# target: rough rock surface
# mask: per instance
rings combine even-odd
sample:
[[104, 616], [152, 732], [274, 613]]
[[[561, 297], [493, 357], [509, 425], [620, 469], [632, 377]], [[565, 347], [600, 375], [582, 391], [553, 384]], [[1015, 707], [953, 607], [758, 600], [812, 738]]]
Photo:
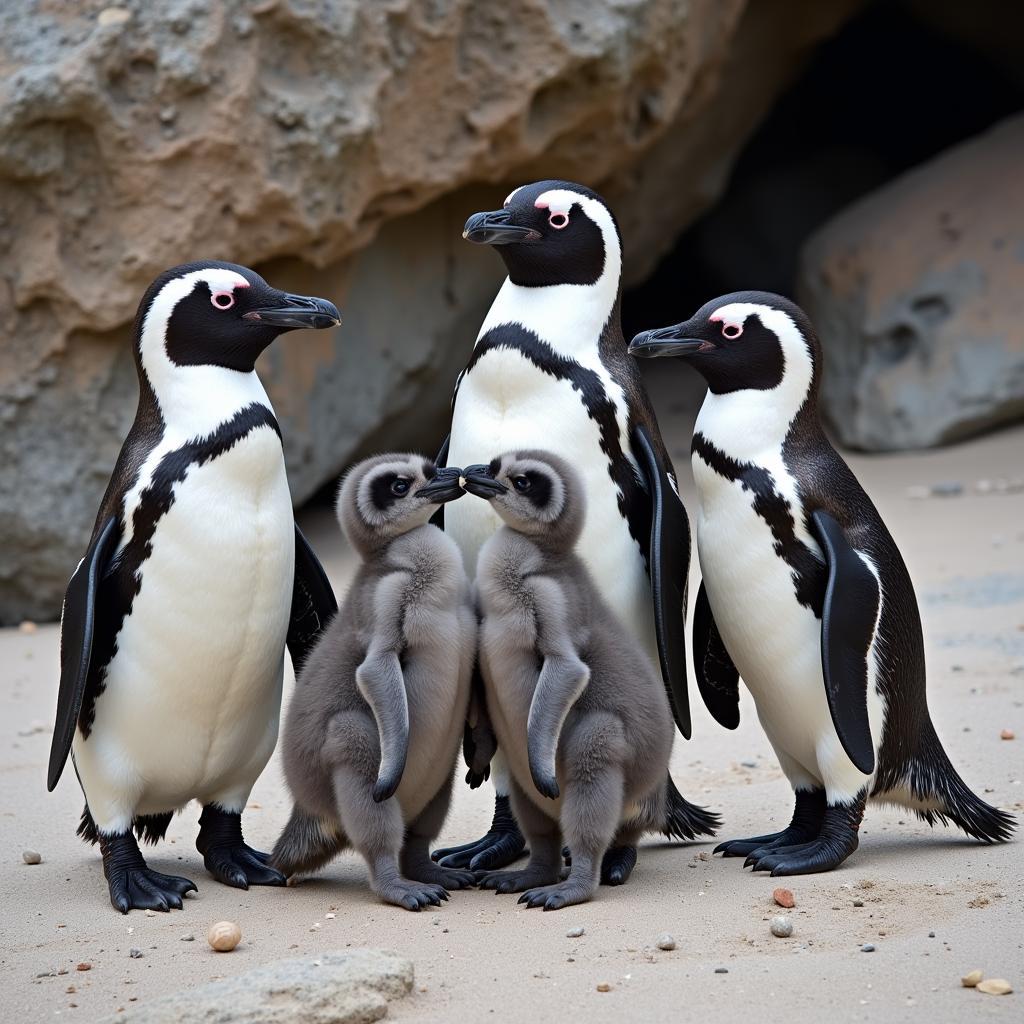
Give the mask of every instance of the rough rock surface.
[[215, 256], [252, 264], [278, 285], [327, 295], [341, 306], [345, 323], [337, 333], [286, 337], [262, 359], [260, 370], [282, 421], [294, 499], [305, 500], [359, 452], [375, 445], [413, 443], [427, 450], [440, 440], [452, 383], [500, 275], [497, 259], [458, 240], [467, 213], [498, 204], [510, 186], [540, 176], [570, 176], [606, 189], [621, 214], [632, 278], [645, 274], [686, 224], [717, 196], [738, 149], [818, 40], [834, 30], [859, 0], [823, 5], [810, 0], [577, 0], [328, 2], [216, 0], [59, 4], [28, 0], [0, 7], [0, 505], [0, 623], [57, 616], [66, 579], [83, 551], [100, 495], [134, 412], [136, 389], [126, 332], [139, 296], [157, 272], [185, 260]]
[[800, 299], [820, 332], [826, 354], [823, 394], [826, 414], [844, 444], [873, 451], [927, 447], [968, 435], [1024, 415], [1024, 288], [1024, 117], [1016, 117], [920, 166], [840, 213], [806, 243], [801, 260]]
[[413, 963], [395, 954], [371, 949], [330, 952], [274, 962], [226, 979], [182, 991], [139, 1006], [109, 1019], [107, 1024], [285, 1024], [368, 1024], [387, 1015], [389, 1001], [402, 999], [413, 990]]

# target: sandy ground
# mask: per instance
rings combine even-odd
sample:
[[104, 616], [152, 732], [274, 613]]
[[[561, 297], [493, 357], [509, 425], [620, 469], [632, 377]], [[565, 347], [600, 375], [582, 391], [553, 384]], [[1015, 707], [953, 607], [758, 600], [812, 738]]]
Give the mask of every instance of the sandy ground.
[[[0, 632], [0, 709], [2, 1020], [94, 1019], [152, 997], [290, 955], [364, 944], [396, 950], [414, 960], [417, 980], [414, 996], [390, 1009], [398, 1021], [664, 1021], [698, 1017], [709, 1024], [785, 1013], [790, 1020], [1020, 1020], [1023, 992], [999, 998], [960, 988], [960, 975], [977, 967], [1024, 990], [1023, 845], [983, 847], [950, 830], [932, 830], [899, 810], [869, 808], [859, 851], [835, 873], [787, 880], [796, 896], [791, 939], [772, 938], [768, 927], [775, 881], [743, 871], [739, 862], [710, 859], [711, 843], [675, 847], [650, 841], [627, 887], [603, 890], [592, 904], [545, 914], [486, 891], [458, 892], [442, 910], [416, 915], [378, 903], [367, 887], [363, 862], [349, 854], [297, 889], [239, 892], [210, 880], [194, 847], [198, 807], [187, 807], [149, 861], [156, 869], [192, 876], [201, 890], [183, 911], [152, 917], [116, 914], [109, 905], [98, 854], [73, 837], [82, 798], [71, 770], [51, 796], [45, 792], [45, 769], [57, 683], [57, 628]], [[975, 481], [1024, 475], [1024, 429], [934, 454], [851, 460], [899, 540], [919, 590], [928, 644], [930, 706], [941, 737], [967, 780], [995, 804], [1021, 813], [1024, 798], [1024, 493], [977, 495]], [[771, 831], [787, 822], [792, 799], [746, 696], [735, 734], [715, 726], [693, 691], [694, 740], [677, 742], [672, 771], [685, 794], [722, 812], [725, 838]], [[256, 786], [246, 817], [247, 838], [269, 849], [289, 807], [276, 757]], [[459, 787], [442, 842], [462, 841], [480, 834], [490, 821], [491, 793]], [[328, 514], [321, 508], [303, 518], [340, 591], [351, 565]], [[674, 377], [666, 376], [658, 400], [678, 465], [685, 473], [688, 424], [670, 410]], [[231, 955], [212, 953], [203, 938], [209, 923], [226, 918], [241, 923], [244, 943]], [[914, 499], [906, 489], [951, 481], [965, 484], [961, 496]], [[673, 953], [652, 948], [664, 931], [678, 940]], [[42, 864], [23, 864], [24, 848], [40, 851]], [[581, 939], [565, 937], [578, 924], [586, 929]]]

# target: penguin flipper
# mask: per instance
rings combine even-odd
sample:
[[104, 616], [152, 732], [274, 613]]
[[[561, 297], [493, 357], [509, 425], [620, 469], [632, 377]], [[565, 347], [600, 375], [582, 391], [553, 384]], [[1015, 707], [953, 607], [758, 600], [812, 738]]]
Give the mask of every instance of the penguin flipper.
[[685, 510], [666, 469], [658, 458], [649, 433], [643, 425], [637, 425], [632, 434], [633, 449], [651, 497], [650, 546], [648, 560], [654, 602], [655, 622], [662, 673], [677, 728], [685, 738], [690, 739], [691, 723], [687, 690], [685, 628], [686, 596], [690, 550], [690, 534]]
[[[450, 444], [450, 433], [446, 437], [434, 461], [437, 468], [447, 468], [447, 463]], [[436, 526], [440, 529], [444, 530], [444, 504], [440, 504], [430, 520], [430, 523]]]
[[111, 516], [94, 536], [86, 553], [69, 582], [63, 603], [60, 638], [61, 668], [56, 718], [49, 758], [47, 788], [51, 792], [58, 782], [70, 752], [88, 681], [96, 617], [96, 603], [100, 582], [107, 568], [120, 536], [116, 516]]
[[832, 719], [843, 748], [859, 771], [869, 775], [874, 771], [875, 759], [867, 709], [868, 657], [876, 626], [880, 601], [878, 580], [854, 547], [850, 544], [837, 521], [824, 510], [816, 510], [811, 517], [819, 541], [826, 556], [828, 568], [828, 580], [822, 617], [821, 638], [821, 654], [826, 693]]
[[739, 673], [726, 649], [716, 625], [704, 584], [702, 580], [697, 594], [693, 624], [693, 654], [695, 674], [700, 692], [707, 708], [718, 723], [728, 729], [735, 729], [740, 722], [739, 705]]
[[296, 676], [327, 622], [339, 609], [327, 575], [309, 543], [296, 523], [295, 528], [295, 576], [291, 611], [286, 643], [291, 655]]

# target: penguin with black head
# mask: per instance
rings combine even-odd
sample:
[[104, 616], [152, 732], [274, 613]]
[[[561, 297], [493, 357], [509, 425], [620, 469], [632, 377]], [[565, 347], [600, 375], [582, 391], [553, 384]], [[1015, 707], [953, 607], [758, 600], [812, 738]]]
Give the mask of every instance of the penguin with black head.
[[[495, 247], [509, 272], [481, 327], [469, 362], [455, 385], [451, 434], [439, 458], [458, 465], [485, 464], [504, 451], [540, 448], [563, 457], [582, 473], [587, 511], [578, 549], [605, 600], [661, 670], [679, 730], [689, 737], [684, 622], [690, 537], [686, 513], [677, 494], [674, 472], [638, 369], [627, 353], [620, 322], [622, 247], [617, 223], [605, 201], [589, 188], [566, 181], [544, 180], [515, 189], [500, 210], [473, 214], [464, 226], [466, 240]], [[506, 771], [497, 760], [492, 770], [498, 795], [493, 826], [481, 841], [435, 853], [446, 863], [480, 869], [504, 866], [521, 853], [524, 841], [509, 809]], [[472, 578], [481, 545], [502, 526], [499, 516], [485, 502], [459, 502], [445, 509], [444, 526], [460, 548]], [[713, 834], [717, 817], [685, 801], [670, 782], [665, 834], [686, 839]], [[623, 883], [635, 862], [635, 848], [623, 847], [608, 851], [601, 876], [606, 883]]]
[[915, 592], [902, 556], [873, 503], [823, 433], [816, 404], [823, 357], [816, 333], [804, 311], [781, 295], [740, 291], [708, 302], [689, 321], [636, 335], [629, 346], [632, 355], [682, 357], [706, 378], [709, 390], [696, 421], [691, 461], [699, 498], [696, 532], [702, 577], [694, 618], [693, 655], [698, 684], [710, 712], [727, 729], [739, 724], [738, 681], [741, 676], [755, 700], [760, 721], [796, 794], [793, 822], [779, 833], [722, 843], [715, 852], [746, 858], [746, 865], [782, 876], [835, 869], [857, 848], [859, 828], [867, 799], [905, 806], [929, 823], [952, 821], [970, 835], [989, 843], [1008, 839], [1014, 819], [975, 796], [954, 769], [936, 733], [927, 709], [924, 643]]
[[298, 328], [328, 329], [341, 321], [330, 301], [279, 292], [249, 268], [206, 260], [173, 268], [156, 278], [142, 299], [134, 325], [133, 346], [140, 387], [139, 406], [98, 512], [90, 544], [66, 591], [61, 624], [61, 677], [47, 788], [55, 788], [70, 752], [86, 801], [78, 834], [100, 846], [112, 904], [117, 910], [179, 908], [193, 881], [148, 869], [133, 833], [153, 844], [163, 837], [173, 814], [193, 798], [203, 803], [197, 846], [214, 878], [236, 887], [284, 884], [285, 878], [244, 842], [240, 819], [252, 786], [271, 756], [277, 737], [286, 643], [297, 666], [337, 607], [327, 577], [294, 521], [278, 422], [255, 369], [256, 358], [282, 333]]

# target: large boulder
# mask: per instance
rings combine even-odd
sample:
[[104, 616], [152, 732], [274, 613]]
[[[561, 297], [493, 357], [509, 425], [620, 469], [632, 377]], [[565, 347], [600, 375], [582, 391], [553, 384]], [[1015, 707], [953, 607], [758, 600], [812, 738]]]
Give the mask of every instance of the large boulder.
[[687, 223], [717, 197], [740, 146], [818, 41], [836, 28], [859, 0], [823, 5], [810, 0], [601, 0], [576, 8], [549, 0], [358, 3], [218, 0], [26, 3], [0, 5], [0, 544], [0, 623], [57, 616], [66, 580], [84, 548], [102, 490], [135, 410], [136, 388], [127, 332], [138, 298], [158, 271], [193, 258], [226, 258], [253, 265], [279, 286], [327, 295], [343, 308], [340, 331], [283, 338], [259, 365], [281, 419], [294, 498], [302, 502], [367, 448], [406, 443], [428, 450], [441, 439], [452, 385], [500, 276], [500, 261], [458, 239], [467, 213], [497, 205], [511, 186], [539, 176], [566, 176], [607, 189], [622, 217], [632, 278], [645, 274]]
[[389, 1002], [401, 999], [411, 992], [414, 978], [413, 963], [395, 954], [372, 949], [357, 949], [327, 952], [269, 963], [226, 979], [195, 987], [183, 986], [179, 992], [138, 1005], [107, 1020], [107, 1024], [368, 1024], [387, 1016]]
[[923, 164], [843, 211], [808, 241], [802, 254], [798, 295], [818, 329], [827, 355], [822, 394], [826, 416], [844, 444], [867, 450], [896, 450], [930, 447], [1024, 416], [1024, 287], [1024, 117], [1015, 117]]

